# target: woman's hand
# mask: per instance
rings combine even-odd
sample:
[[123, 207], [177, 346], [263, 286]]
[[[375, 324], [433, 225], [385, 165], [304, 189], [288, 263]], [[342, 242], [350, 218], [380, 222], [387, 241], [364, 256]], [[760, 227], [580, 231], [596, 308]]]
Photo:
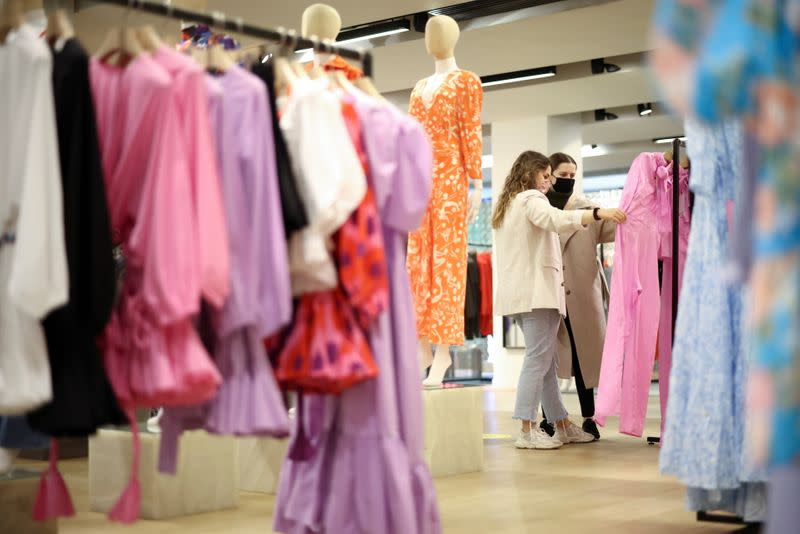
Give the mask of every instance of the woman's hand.
[[625, 222], [627, 218], [626, 213], [621, 210], [614, 208], [602, 208], [597, 211], [597, 216], [602, 220], [613, 221], [620, 224]]

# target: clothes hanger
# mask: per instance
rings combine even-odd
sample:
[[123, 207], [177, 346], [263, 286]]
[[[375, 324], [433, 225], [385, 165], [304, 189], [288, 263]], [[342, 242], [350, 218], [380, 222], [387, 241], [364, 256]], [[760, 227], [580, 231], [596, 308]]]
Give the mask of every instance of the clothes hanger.
[[46, 39], [52, 44], [65, 41], [74, 37], [75, 33], [74, 28], [65, 10], [60, 7], [49, 14], [47, 23], [46, 32]]
[[[325, 69], [314, 60], [311, 65], [311, 69], [304, 69], [304, 71], [308, 73], [308, 77], [316, 80], [327, 76]], [[324, 45], [315, 34], [309, 38], [312, 42], [312, 49], [315, 56], [319, 53], [324, 53]]]
[[281, 27], [277, 29], [281, 36], [277, 49], [273, 55], [273, 64], [275, 83], [274, 92], [277, 96], [283, 94], [288, 87], [299, 79], [299, 78], [292, 67], [288, 55], [294, 52], [294, 43], [296, 43], [296, 35], [293, 30], [287, 33], [285, 28]]
[[137, 37], [136, 32], [128, 26], [128, 19], [131, 11], [131, 7], [140, 0], [128, 0], [128, 5], [122, 17], [122, 21], [120, 25], [109, 29], [96, 55], [104, 62], [119, 65], [126, 63], [142, 54], [143, 48]]
[[[368, 95], [387, 103], [389, 102], [385, 98], [377, 89], [371, 77], [364, 75], [354, 81], [353, 85]], [[363, 65], [366, 52], [360, 51], [361, 58], [360, 59]]]
[[146, 52], [154, 52], [165, 45], [159, 34], [156, 31], [151, 25], [145, 25], [136, 29], [136, 37]]
[[308, 80], [310, 77], [306, 69], [302, 63], [300, 63], [298, 55], [294, 53], [298, 40], [297, 34], [295, 30], [290, 30], [290, 35], [292, 38], [290, 66], [299, 79]]
[[22, 6], [22, 2], [19, 0], [6, 0], [6, 1], [2, 9], [0, 9], [0, 43], [4, 42], [8, 34], [22, 25], [24, 21]]
[[207, 48], [207, 52], [206, 59], [207, 59], [206, 68], [211, 71], [226, 72], [237, 64], [228, 52], [224, 49], [223, 45], [218, 43], [212, 45]]

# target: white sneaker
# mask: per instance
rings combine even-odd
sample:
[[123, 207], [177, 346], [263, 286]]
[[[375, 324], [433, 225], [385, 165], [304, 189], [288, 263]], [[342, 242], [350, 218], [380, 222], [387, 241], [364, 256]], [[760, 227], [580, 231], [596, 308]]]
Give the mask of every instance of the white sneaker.
[[521, 432], [514, 446], [519, 449], [532, 449], [547, 450], [558, 449], [564, 444], [557, 439], [550, 437], [536, 426], [532, 425], [531, 431], [528, 433]]
[[14, 449], [0, 448], [0, 475], [4, 475], [9, 473], [13, 470], [15, 461], [20, 452], [20, 449]]
[[560, 422], [555, 425], [555, 433], [554, 437], [565, 444], [572, 443], [587, 443], [595, 441], [594, 436], [584, 431], [567, 418], [564, 422]]
[[155, 433], [157, 434], [161, 432], [160, 424], [160, 420], [163, 414], [163, 408], [159, 408], [156, 414], [151, 416], [147, 421], [146, 426], [147, 430], [151, 433]]

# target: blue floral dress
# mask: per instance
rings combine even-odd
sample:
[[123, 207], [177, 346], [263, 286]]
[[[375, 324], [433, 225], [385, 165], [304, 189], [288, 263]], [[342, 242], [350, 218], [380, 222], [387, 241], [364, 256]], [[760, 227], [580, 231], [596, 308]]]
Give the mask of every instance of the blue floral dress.
[[785, 465], [800, 459], [800, 320], [800, 151], [800, 92], [797, 79], [800, 62], [800, 0], [660, 0], [655, 17], [659, 41], [653, 63], [673, 105], [683, 113], [714, 124], [731, 115], [744, 118], [760, 146], [760, 163], [755, 186], [755, 227], [753, 247], [755, 262], [751, 275], [752, 305], [750, 316], [753, 360], [749, 375], [750, 387], [749, 420], [756, 459], [768, 460], [772, 465]]

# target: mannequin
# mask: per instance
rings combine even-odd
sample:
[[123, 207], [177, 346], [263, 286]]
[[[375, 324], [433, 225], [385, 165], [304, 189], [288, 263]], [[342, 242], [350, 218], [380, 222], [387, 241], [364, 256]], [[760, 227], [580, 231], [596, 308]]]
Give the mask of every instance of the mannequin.
[[[455, 48], [460, 36], [458, 24], [448, 16], [434, 16], [426, 24], [425, 40], [427, 51], [434, 60], [434, 74], [418, 83], [411, 98], [411, 114], [421, 122], [432, 139], [445, 142], [443, 148], [436, 148], [433, 196], [421, 228], [410, 235], [408, 265], [417, 311], [420, 362], [423, 369], [431, 367], [428, 377], [423, 383], [426, 387], [438, 387], [451, 363], [450, 346], [463, 344], [463, 318], [467, 252], [466, 235], [467, 223], [477, 218], [482, 196], [480, 110], [482, 103], [482, 91], [479, 78], [475, 74], [459, 69], [455, 59]], [[454, 173], [459, 177], [455, 186], [449, 185], [444, 175]], [[446, 83], [452, 89], [439, 98]], [[453, 161], [461, 162], [451, 169], [443, 168]], [[444, 131], [458, 131], [457, 140]], [[452, 102], [441, 103], [442, 98], [453, 98]], [[463, 200], [463, 204], [453, 202], [453, 198]], [[469, 193], [468, 182], [472, 182], [473, 190]], [[435, 355], [431, 344], [436, 344]]]
[[[341, 29], [342, 24], [340, 15], [334, 8], [325, 4], [318, 3], [310, 6], [304, 10], [301, 22], [301, 32], [303, 37], [308, 38], [315, 38], [321, 41], [327, 40], [331, 41], [335, 41]], [[324, 65], [332, 59], [332, 55], [324, 53], [314, 53], [314, 61], [316, 66]]]

